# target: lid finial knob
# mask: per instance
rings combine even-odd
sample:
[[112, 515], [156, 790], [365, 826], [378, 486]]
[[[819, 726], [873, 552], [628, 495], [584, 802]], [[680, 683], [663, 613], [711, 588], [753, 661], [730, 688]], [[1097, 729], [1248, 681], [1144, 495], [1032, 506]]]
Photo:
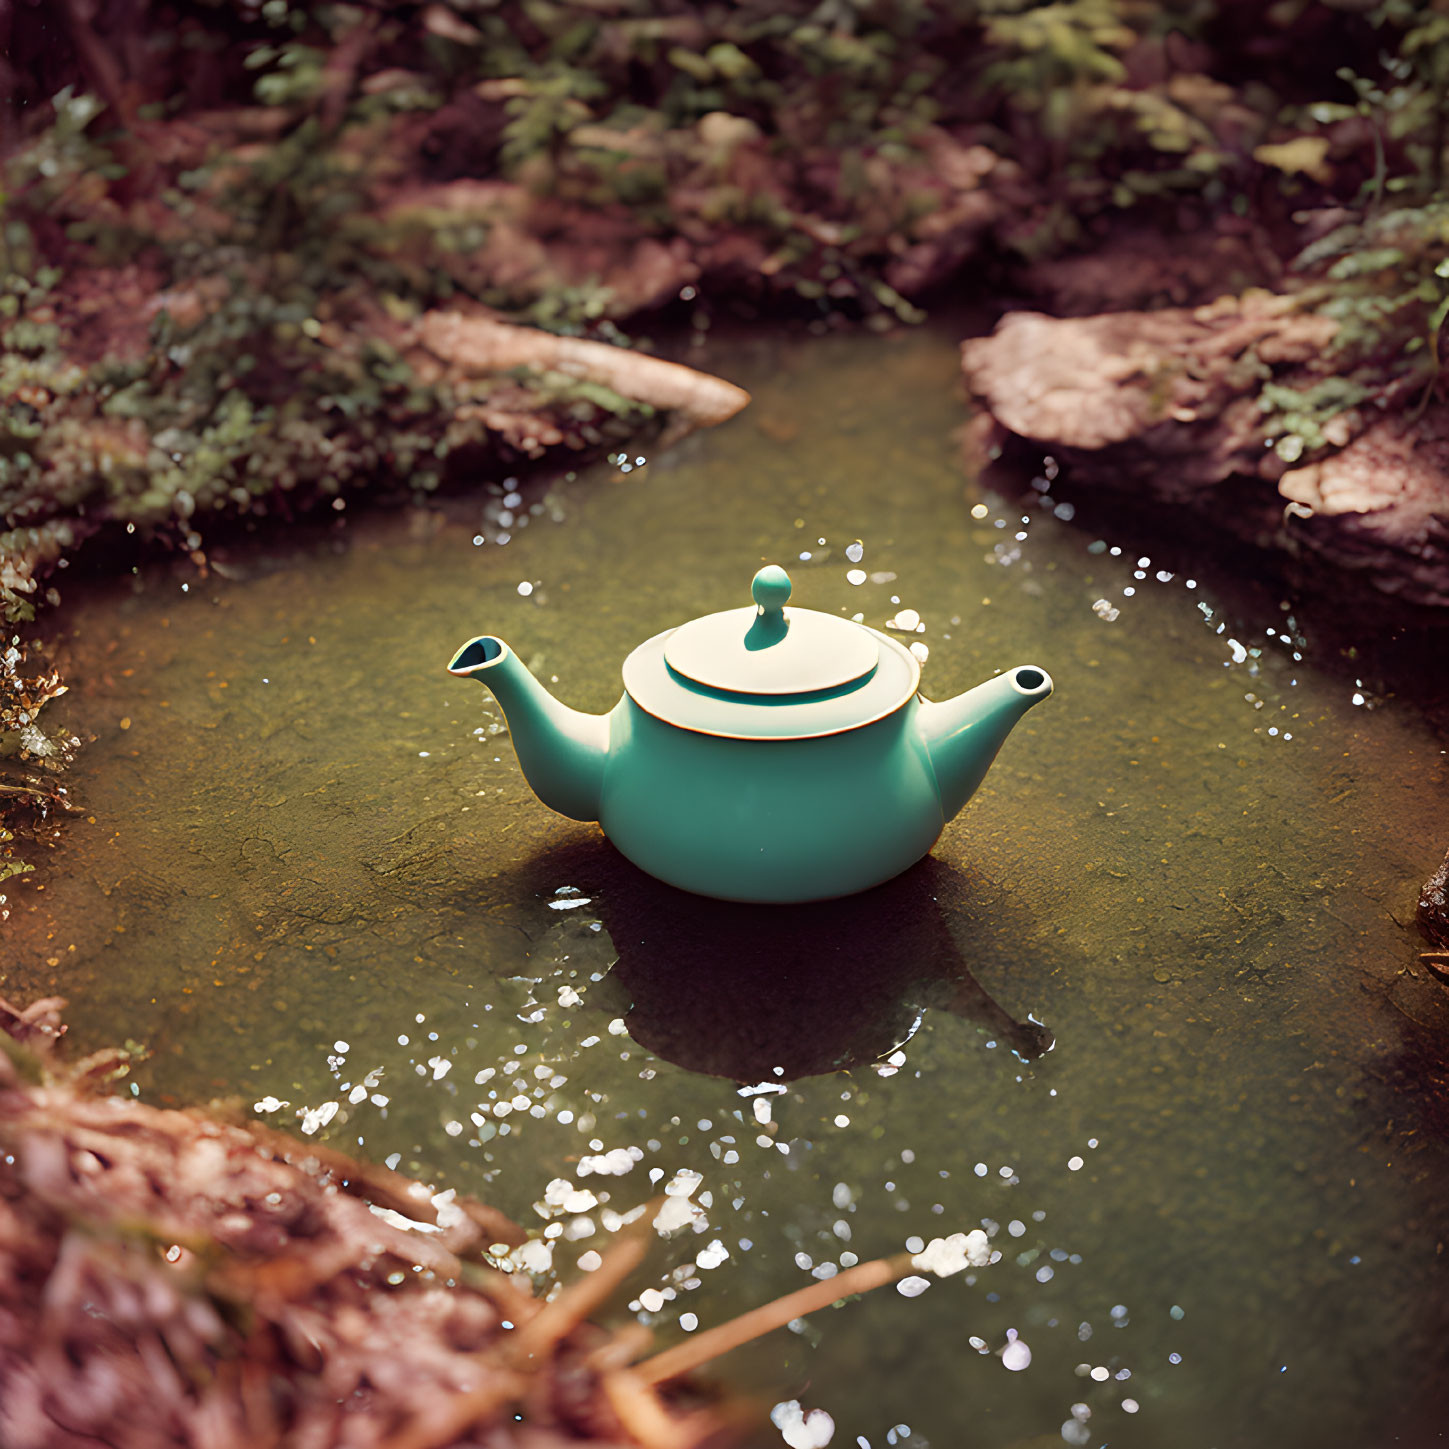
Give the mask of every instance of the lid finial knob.
[[752, 596], [763, 611], [766, 618], [779, 618], [792, 593], [792, 583], [784, 569], [774, 564], [761, 568], [754, 577], [752, 584]]

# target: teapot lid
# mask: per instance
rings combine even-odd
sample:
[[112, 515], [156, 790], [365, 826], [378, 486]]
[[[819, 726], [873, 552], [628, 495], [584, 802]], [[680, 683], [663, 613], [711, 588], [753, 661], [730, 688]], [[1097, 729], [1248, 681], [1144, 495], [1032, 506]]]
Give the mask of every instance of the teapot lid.
[[783, 567], [771, 564], [757, 571], [751, 586], [755, 605], [708, 615], [682, 625], [671, 634], [663, 652], [670, 670], [697, 685], [733, 694], [778, 696], [810, 694], [843, 688], [875, 670], [879, 660], [878, 636], [843, 618], [811, 610], [786, 608], [793, 586]]
[[771, 565], [756, 574], [752, 590], [757, 605], [706, 616], [645, 640], [624, 660], [623, 681], [627, 693], [640, 708], [664, 722], [694, 732], [738, 739], [807, 739], [856, 729], [893, 713], [912, 697], [919, 685], [919, 662], [909, 650], [888, 636], [843, 618], [806, 609], [785, 609], [792, 587], [784, 569]]

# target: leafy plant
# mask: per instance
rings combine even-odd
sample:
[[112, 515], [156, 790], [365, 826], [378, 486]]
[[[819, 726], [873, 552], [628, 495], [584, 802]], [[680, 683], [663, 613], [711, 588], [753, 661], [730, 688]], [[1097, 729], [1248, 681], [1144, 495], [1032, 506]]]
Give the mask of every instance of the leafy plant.
[[985, 40], [998, 53], [981, 71], [982, 86], [1002, 96], [1011, 109], [1032, 114], [1047, 140], [1061, 145], [1101, 104], [1100, 87], [1121, 84], [1126, 74], [1121, 55], [1138, 37], [1124, 21], [1118, 0], [1058, 0], [1044, 5], [1025, 0], [982, 0]]

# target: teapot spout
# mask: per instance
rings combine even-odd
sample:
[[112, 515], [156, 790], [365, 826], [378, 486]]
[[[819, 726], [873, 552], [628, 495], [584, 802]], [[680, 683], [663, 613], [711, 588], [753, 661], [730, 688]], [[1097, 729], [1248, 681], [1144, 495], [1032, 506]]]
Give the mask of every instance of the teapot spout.
[[542, 686], [503, 641], [490, 635], [470, 639], [455, 655], [447, 668], [457, 678], [474, 678], [491, 690], [505, 714], [524, 777], [545, 806], [579, 821], [597, 821], [609, 738], [609, 718], [576, 711], [560, 703]]
[[944, 818], [947, 822], [958, 813], [978, 787], [1011, 729], [1032, 706], [1047, 698], [1053, 691], [1052, 679], [1043, 669], [1024, 665], [1008, 671], [951, 700], [938, 703], [923, 701], [919, 717], [920, 727], [936, 777]]

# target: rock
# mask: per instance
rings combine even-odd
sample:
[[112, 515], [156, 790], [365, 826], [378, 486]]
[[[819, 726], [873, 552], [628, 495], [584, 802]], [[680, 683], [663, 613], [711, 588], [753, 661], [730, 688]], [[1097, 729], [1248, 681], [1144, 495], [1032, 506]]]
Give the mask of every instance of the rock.
[[1449, 608], [1449, 407], [1439, 406], [1416, 418], [1396, 418], [1378, 422], [1327, 459], [1284, 473], [1277, 486], [1282, 497], [1312, 514], [1301, 522], [1285, 520], [1286, 530], [1295, 546], [1313, 550], [1345, 567], [1369, 571], [1379, 589], [1421, 602]]
[[1276, 479], [1283, 465], [1264, 456], [1264, 432], [1253, 395], [1264, 368], [1316, 356], [1334, 333], [1331, 320], [1297, 311], [1289, 298], [1254, 292], [1201, 307], [1125, 312], [1061, 319], [1030, 312], [1008, 314], [990, 337], [970, 340], [961, 347], [967, 388], [1004, 430], [1052, 450], [1088, 479], [1120, 479], [1184, 501], [1239, 471]]
[[[1213, 513], [1216, 522], [1238, 536], [1354, 570], [1381, 591], [1421, 604], [1449, 607], [1449, 406], [1372, 421], [1368, 407], [1341, 411], [1323, 430], [1337, 451], [1291, 471], [1275, 449], [1258, 393], [1266, 377], [1302, 390], [1332, 373], [1326, 351], [1338, 324], [1305, 309], [1292, 296], [1253, 291], [1204, 306], [1057, 318], [1034, 312], [1009, 313], [991, 336], [963, 343], [962, 366], [969, 392], [991, 418], [966, 430], [968, 451], [978, 463], [1015, 437], [1054, 455], [1078, 485], [1131, 491]], [[1218, 486], [1245, 480], [1260, 486], [1234, 490], [1233, 507], [1222, 507]], [[1388, 409], [1406, 401], [1385, 391], [1376, 401]]]

